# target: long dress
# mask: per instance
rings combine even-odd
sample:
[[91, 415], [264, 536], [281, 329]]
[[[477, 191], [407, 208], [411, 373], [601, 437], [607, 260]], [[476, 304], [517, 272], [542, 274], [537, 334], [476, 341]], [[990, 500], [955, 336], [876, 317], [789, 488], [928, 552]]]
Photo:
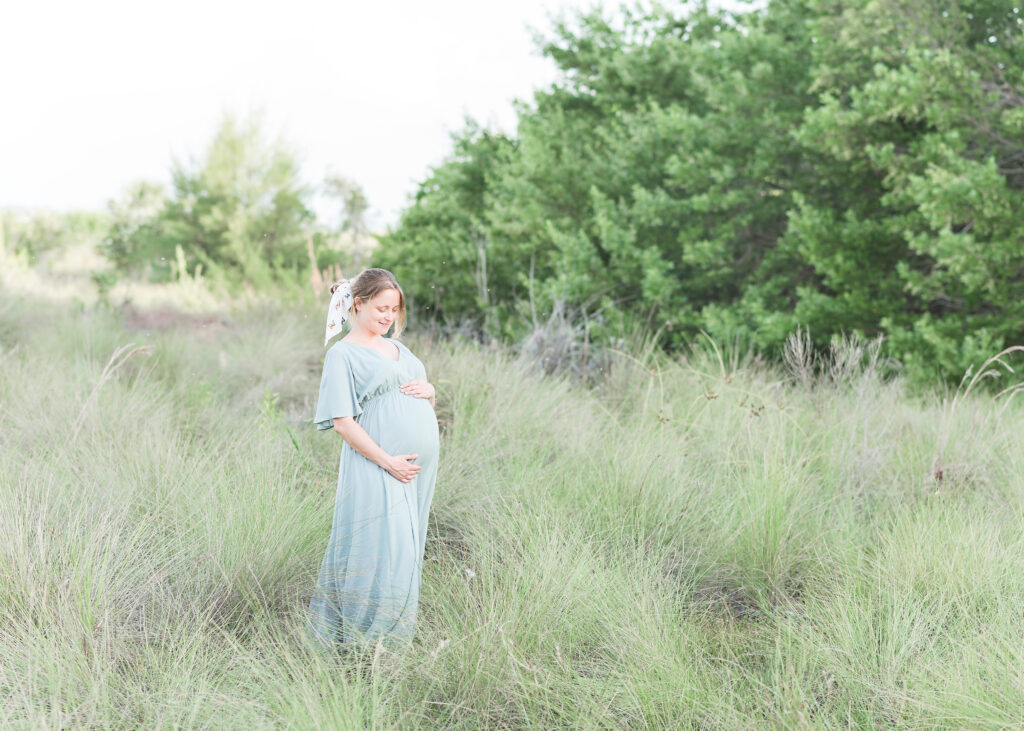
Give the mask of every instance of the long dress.
[[404, 394], [399, 385], [415, 378], [427, 378], [423, 363], [400, 341], [384, 338], [399, 349], [397, 362], [370, 348], [342, 341], [336, 342], [326, 353], [314, 422], [319, 430], [332, 429], [334, 417], [352, 416], [378, 445], [391, 455], [418, 454], [414, 463], [423, 467], [409, 483], [403, 483], [343, 442], [332, 529], [309, 610], [309, 626], [314, 639], [326, 647], [337, 641], [345, 645], [377, 641], [411, 641], [416, 623], [428, 513], [436, 481], [439, 447], [438, 423], [429, 400]]

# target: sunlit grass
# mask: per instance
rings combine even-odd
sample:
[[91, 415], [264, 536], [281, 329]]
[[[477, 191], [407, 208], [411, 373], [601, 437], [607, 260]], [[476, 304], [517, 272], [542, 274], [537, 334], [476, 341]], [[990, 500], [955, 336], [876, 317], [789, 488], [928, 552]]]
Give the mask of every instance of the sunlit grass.
[[[1016, 723], [1024, 703], [1020, 597], [1024, 591], [1024, 409], [974, 392], [950, 410], [951, 394], [912, 397], [872, 368], [849, 367], [841, 374], [790, 373], [706, 344], [678, 361], [655, 355], [638, 342], [623, 348], [593, 388], [542, 375], [506, 353], [465, 343], [407, 335], [436, 385], [443, 430], [442, 459], [428, 540], [418, 634], [410, 652], [322, 657], [304, 641], [303, 616], [330, 527], [340, 441], [310, 425], [322, 358], [320, 313], [294, 306], [219, 312], [216, 319], [143, 324], [101, 306], [41, 309], [36, 302], [6, 297], [0, 311], [0, 724], [25, 726], [208, 727], [700, 728], [898, 726], [996, 727]], [[102, 377], [115, 350], [130, 343], [149, 348]], [[934, 475], [940, 449], [945, 473]]]

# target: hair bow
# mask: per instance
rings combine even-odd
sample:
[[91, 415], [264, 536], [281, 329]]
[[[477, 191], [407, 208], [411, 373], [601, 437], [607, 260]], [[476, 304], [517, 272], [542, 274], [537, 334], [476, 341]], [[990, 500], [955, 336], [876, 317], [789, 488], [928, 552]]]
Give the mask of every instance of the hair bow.
[[353, 301], [350, 284], [346, 279], [334, 290], [328, 310], [324, 345], [326, 346], [330, 339], [341, 331], [344, 324], [348, 318]]

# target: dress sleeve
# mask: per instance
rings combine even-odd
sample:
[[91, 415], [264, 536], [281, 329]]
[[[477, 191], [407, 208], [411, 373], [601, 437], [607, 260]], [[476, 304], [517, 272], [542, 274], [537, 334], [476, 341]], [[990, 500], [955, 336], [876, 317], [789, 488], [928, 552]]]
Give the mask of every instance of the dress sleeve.
[[425, 367], [423, 363], [417, 359], [419, 375], [419, 377], [425, 380], [429, 380]]
[[412, 373], [415, 378], [420, 378], [424, 380], [428, 380], [427, 373], [424, 365], [420, 359], [400, 341], [394, 341], [400, 344], [400, 347], [406, 355], [403, 357], [407, 357], [411, 360], [412, 366]]
[[326, 355], [323, 370], [314, 422], [318, 430], [333, 429], [333, 419], [338, 417], [357, 416], [363, 412], [359, 404], [354, 374], [343, 352], [331, 349]]

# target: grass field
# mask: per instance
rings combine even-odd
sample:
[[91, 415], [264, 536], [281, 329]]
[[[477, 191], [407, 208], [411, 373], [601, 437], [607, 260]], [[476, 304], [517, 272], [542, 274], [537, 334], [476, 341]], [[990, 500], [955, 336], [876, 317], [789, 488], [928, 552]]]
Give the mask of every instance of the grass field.
[[[442, 458], [428, 539], [417, 639], [411, 651], [326, 659], [304, 643], [303, 616], [330, 528], [341, 438], [310, 426], [323, 353], [320, 309], [266, 306], [213, 317], [129, 318], [105, 308], [47, 305], [8, 296], [0, 302], [0, 723], [14, 727], [492, 728], [687, 728], [1006, 727], [1024, 720], [1024, 407], [975, 392], [951, 407], [952, 393], [912, 397], [847, 347], [824, 373], [769, 366], [704, 345], [678, 361], [655, 355], [641, 343], [623, 345], [591, 388], [536, 371], [499, 350], [407, 333], [438, 389]], [[147, 348], [118, 363], [113, 353], [131, 343]]]

